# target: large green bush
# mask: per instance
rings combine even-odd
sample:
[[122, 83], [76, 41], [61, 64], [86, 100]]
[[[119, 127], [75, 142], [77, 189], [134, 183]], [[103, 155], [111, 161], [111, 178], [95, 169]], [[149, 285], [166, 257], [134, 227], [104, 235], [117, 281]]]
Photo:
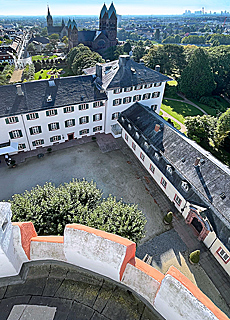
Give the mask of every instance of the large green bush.
[[59, 234], [63, 234], [64, 229], [66, 224], [71, 223], [79, 223], [125, 237], [133, 241], [138, 242], [144, 237], [144, 228], [146, 220], [143, 214], [136, 205], [125, 204], [122, 200], [118, 201], [110, 195], [107, 199], [102, 199], [102, 192], [97, 188], [95, 183], [73, 179], [71, 182], [56, 187], [51, 183], [47, 183], [43, 186], [36, 186], [30, 191], [26, 191], [22, 194], [15, 194], [10, 202], [12, 206], [12, 221], [32, 221], [38, 234], [40, 235]]

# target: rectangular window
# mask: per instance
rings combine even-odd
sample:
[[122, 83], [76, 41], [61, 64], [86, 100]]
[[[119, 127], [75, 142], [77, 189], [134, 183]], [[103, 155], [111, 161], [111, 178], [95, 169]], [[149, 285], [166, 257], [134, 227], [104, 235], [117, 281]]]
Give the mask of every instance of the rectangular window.
[[39, 146], [43, 144], [44, 144], [44, 139], [40, 139], [38, 140], [32, 141], [32, 145], [35, 146]]
[[66, 120], [65, 123], [65, 127], [70, 127], [75, 126], [75, 119], [68, 119], [70, 120]]
[[93, 103], [93, 108], [95, 108], [99, 107], [104, 106], [104, 102], [102, 101], [98, 101]]
[[102, 126], [97, 126], [93, 128], [93, 132], [97, 132], [102, 130]]
[[125, 134], [125, 140], [128, 141], [128, 136], [129, 135]]
[[52, 116], [57, 115], [57, 109], [50, 109], [52, 110], [47, 110], [46, 112], [46, 116]]
[[158, 98], [160, 96], [160, 92], [153, 92], [152, 94], [152, 98]]
[[83, 104], [79, 105], [79, 110], [85, 110], [89, 109], [89, 104]]
[[61, 135], [55, 135], [57, 136], [50, 137], [50, 142], [55, 142], [61, 140]]
[[93, 121], [98, 121], [102, 120], [102, 113], [98, 113], [100, 114], [94, 114], [93, 117]]
[[178, 194], [175, 194], [174, 200], [180, 207], [182, 200], [176, 195]]
[[126, 97], [124, 98], [123, 99], [123, 103], [126, 104], [131, 102], [132, 101], [132, 97]]
[[37, 126], [29, 128], [30, 134], [33, 135], [38, 134], [42, 132], [41, 130], [41, 126]]
[[136, 145], [133, 141], [132, 143], [132, 146], [133, 150], [136, 150]]
[[13, 117], [9, 117], [5, 119], [6, 124], [11, 124], [19, 122], [19, 120], [17, 116], [11, 116]]
[[156, 111], [157, 109], [157, 105], [151, 105], [151, 110]]
[[14, 139], [19, 138], [23, 136], [22, 133], [22, 131], [20, 130], [16, 130], [9, 132], [10, 138], [10, 139]]
[[165, 189], [167, 185], [167, 182], [162, 178], [161, 177], [161, 182], [160, 182]]
[[125, 89], [124, 87], [124, 92], [128, 92], [132, 91], [132, 87], [126, 87]]
[[38, 113], [31, 113], [26, 115], [27, 120], [33, 120], [39, 118], [39, 117]]
[[144, 87], [141, 85], [137, 85], [136, 87], [135, 85], [135, 90], [140, 90]]
[[150, 99], [151, 95], [151, 93], [147, 93], [143, 95], [143, 100], [145, 100]]
[[230, 261], [230, 258], [228, 254], [220, 247], [218, 247], [220, 248], [216, 251], [218, 255], [219, 255], [226, 264]]
[[113, 102], [113, 106], [116, 106], [121, 104], [122, 103], [122, 99], [114, 99]]
[[48, 130], [50, 131], [54, 131], [59, 129], [60, 127], [59, 128], [59, 123], [57, 122], [53, 123], [48, 124]]
[[154, 87], [160, 87], [162, 83], [160, 82], [156, 82], [158, 83], [154, 83]]
[[152, 84], [146, 84], [144, 87], [145, 89], [153, 87], [152, 86]]
[[156, 172], [155, 171], [155, 169], [153, 165], [151, 163], [149, 168], [152, 173]]
[[83, 129], [85, 130], [81, 130], [79, 133], [80, 135], [84, 135], [89, 133], [89, 129]]
[[85, 117], [81, 117], [79, 120], [79, 124], [84, 124], [89, 122], [89, 117], [87, 116], [83, 116]]
[[64, 113], [69, 113], [74, 112], [74, 106], [68, 106], [63, 108]]
[[112, 116], [112, 120], [114, 120], [118, 119], [118, 118], [120, 114], [120, 112], [115, 112], [117, 113], [113, 113]]
[[116, 88], [118, 89], [114, 89], [113, 93], [116, 94], [121, 93], [122, 92], [122, 88]]
[[133, 102], [138, 101], [142, 100], [141, 99], [141, 95], [136, 95], [134, 96], [133, 97]]
[[140, 156], [140, 157], [144, 162], [145, 156], [141, 151]]
[[26, 148], [26, 147], [25, 143], [21, 143], [23, 144], [18, 144], [18, 150], [22, 150]]

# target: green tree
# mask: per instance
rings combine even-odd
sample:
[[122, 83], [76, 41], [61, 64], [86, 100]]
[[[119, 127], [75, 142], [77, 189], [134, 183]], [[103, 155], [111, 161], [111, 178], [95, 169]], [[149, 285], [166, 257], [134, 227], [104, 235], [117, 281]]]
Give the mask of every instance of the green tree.
[[66, 36], [65, 35], [62, 39], [62, 42], [66, 45], [64, 46], [68, 47], [68, 37]]
[[218, 120], [214, 117], [209, 115], [205, 115], [201, 116], [197, 116], [191, 117], [187, 117], [186, 116], [184, 125], [185, 124], [187, 131], [187, 136], [198, 143], [203, 143], [201, 142], [208, 144], [212, 141], [214, 137], [214, 133], [217, 121]]
[[229, 135], [230, 133], [230, 107], [227, 111], [221, 114], [217, 121], [216, 129], [215, 130], [214, 141], [216, 146], [219, 147]]
[[98, 53], [91, 51], [88, 47], [83, 45], [84, 44], [79, 44], [78, 46], [70, 50], [70, 51], [67, 56], [67, 62], [68, 66], [72, 69], [73, 73], [73, 74], [78, 75], [82, 74], [83, 70], [83, 69], [94, 66], [97, 62], [105, 62], [102, 58]]
[[142, 57], [143, 59], [144, 54], [145, 56], [146, 51], [145, 46], [144, 46], [142, 41], [140, 41], [135, 47], [133, 51], [133, 57], [134, 61], [139, 62]]
[[32, 43], [30, 43], [27, 47], [27, 51], [31, 54], [35, 54], [36, 50], [35, 45]]
[[129, 41], [128, 41], [124, 44], [123, 48], [124, 52], [128, 54], [129, 54], [129, 53], [131, 50], [131, 45]]
[[42, 64], [40, 60], [36, 60], [38, 61], [34, 61], [35, 72], [37, 72], [41, 70]]
[[202, 96], [208, 96], [212, 93], [215, 88], [215, 84], [213, 74], [210, 65], [208, 56], [202, 48], [197, 48], [194, 52], [187, 66], [182, 73], [179, 82], [179, 87], [182, 92], [188, 97], [199, 99]]
[[71, 223], [79, 223], [125, 237], [133, 241], [138, 242], [143, 238], [145, 233], [144, 228], [146, 220], [143, 214], [136, 205], [123, 204], [122, 200], [117, 201], [115, 197], [110, 196], [106, 199], [102, 199], [102, 192], [97, 188], [95, 183], [73, 179], [71, 182], [56, 187], [51, 183], [47, 183], [43, 186], [37, 186], [30, 191], [26, 191], [22, 194], [15, 194], [10, 202], [12, 206], [12, 221], [32, 221], [38, 234], [40, 235], [49, 234], [63, 234], [65, 225]]
[[54, 34], [56, 33], [52, 34], [49, 36], [47, 37], [51, 40], [59, 40], [59, 34]]

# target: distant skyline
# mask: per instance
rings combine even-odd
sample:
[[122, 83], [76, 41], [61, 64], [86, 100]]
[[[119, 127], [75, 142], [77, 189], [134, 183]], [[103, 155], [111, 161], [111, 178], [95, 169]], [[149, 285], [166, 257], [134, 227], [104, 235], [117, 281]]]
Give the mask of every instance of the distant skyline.
[[[46, 15], [47, 11], [47, 3], [49, 4], [52, 15], [61, 15], [65, 16], [72, 15], [98, 15], [103, 5], [104, 1], [94, 0], [86, 0], [82, 1], [76, 0], [51, 0], [47, 2], [47, 0], [41, 0], [37, 1], [33, 0], [0, 0], [0, 15], [16, 15], [31, 16]], [[114, 4], [118, 14], [123, 15], [165, 15], [182, 14], [186, 10], [197, 11], [204, 7], [207, 12], [214, 11], [218, 12], [226, 10], [230, 12], [230, 0], [203, 0], [202, 2], [199, 0], [174, 0], [172, 6], [170, 0], [163, 0], [154, 3], [152, 0], [115, 0]], [[106, 5], [109, 6], [111, 2], [105, 1]]]

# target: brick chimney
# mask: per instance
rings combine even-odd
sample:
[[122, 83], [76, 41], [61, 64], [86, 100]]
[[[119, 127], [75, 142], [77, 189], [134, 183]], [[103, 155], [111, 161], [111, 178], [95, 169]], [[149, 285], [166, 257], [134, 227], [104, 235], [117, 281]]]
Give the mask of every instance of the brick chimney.
[[200, 158], [198, 157], [197, 157], [194, 164], [195, 167], [199, 166], [200, 162]]
[[156, 124], [154, 129], [156, 133], [157, 132], [160, 130], [160, 125], [158, 124]]
[[156, 65], [155, 67], [155, 71], [160, 72], [160, 65]]
[[96, 66], [96, 77], [99, 77], [102, 81], [102, 65], [99, 63], [97, 63]]

